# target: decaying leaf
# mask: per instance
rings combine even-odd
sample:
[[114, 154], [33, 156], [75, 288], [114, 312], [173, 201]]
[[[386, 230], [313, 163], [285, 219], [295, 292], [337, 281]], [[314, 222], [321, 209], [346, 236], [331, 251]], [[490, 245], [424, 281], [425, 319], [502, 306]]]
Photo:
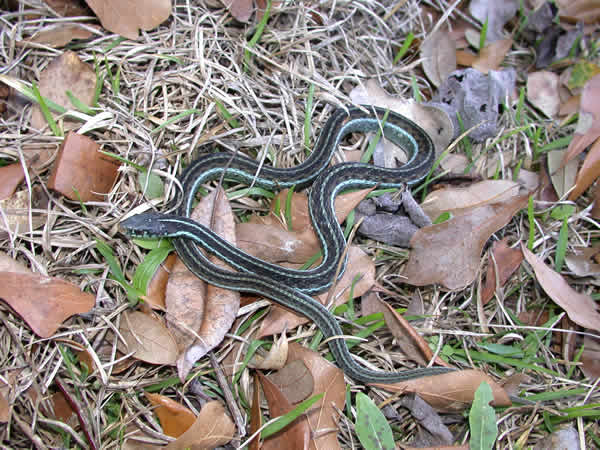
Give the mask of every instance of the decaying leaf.
[[600, 378], [600, 339], [585, 334], [583, 343], [584, 349], [581, 355], [580, 361], [582, 364], [581, 368], [585, 375], [592, 380]]
[[435, 86], [439, 86], [447, 77], [450, 73], [456, 70], [456, 50], [455, 41], [451, 39], [448, 33], [439, 29], [434, 33], [430, 33], [423, 42], [420, 49], [423, 60], [423, 69], [428, 78]]
[[166, 308], [165, 300], [167, 283], [177, 258], [175, 253], [171, 253], [156, 271], [150, 280], [147, 287], [147, 292], [144, 300], [148, 305], [154, 309], [165, 310]]
[[269, 380], [278, 387], [278, 388], [291, 404], [296, 404], [310, 397], [314, 391], [314, 387], [315, 381], [311, 373], [305, 363], [300, 359], [296, 359], [288, 362], [277, 371], [267, 376]]
[[494, 42], [504, 38], [504, 34], [503, 28], [505, 24], [513, 18], [517, 12], [519, 5], [518, 0], [507, 0], [500, 2], [489, 2], [485, 0], [474, 0], [469, 3], [469, 11], [473, 17], [480, 21], [482, 24], [487, 22], [486, 42]]
[[94, 141], [86, 136], [70, 132], [65, 138], [60, 148], [49, 179], [47, 184], [49, 188], [54, 190], [75, 201], [101, 201], [105, 199], [105, 195], [110, 191], [117, 177], [119, 164], [116, 160], [100, 152], [100, 146]]
[[463, 412], [472, 401], [476, 390], [483, 381], [487, 382], [492, 388], [494, 399], [493, 406], [507, 406], [511, 405], [510, 399], [502, 387], [496, 383], [493, 379], [484, 373], [476, 370], [464, 370], [435, 376], [420, 378], [392, 384], [372, 384], [382, 389], [393, 392], [414, 392], [438, 410], [452, 412]]
[[141, 29], [147, 31], [156, 27], [166, 20], [167, 20], [171, 13], [171, 0], [144, 0], [143, 7], [137, 0], [86, 0], [87, 3], [98, 17], [103, 27], [110, 31], [121, 35], [133, 40], [138, 39], [138, 30]]
[[585, 158], [584, 162], [577, 175], [574, 189], [569, 193], [568, 200], [576, 200], [600, 175], [600, 139], [597, 139], [592, 146]]
[[600, 5], [593, 0], [557, 0], [556, 4], [559, 8], [559, 14], [561, 17], [574, 23], [582, 21], [587, 24], [591, 24], [597, 21], [600, 17]]
[[600, 93], [600, 73], [589, 80], [585, 85], [581, 94], [578, 123], [573, 138], [563, 159], [562, 164], [563, 165], [570, 161], [583, 151], [600, 136], [600, 102], [596, 101]]
[[582, 277], [586, 277], [590, 276], [595, 277], [600, 277], [600, 263], [596, 262], [596, 260], [600, 254], [600, 248], [596, 246], [597, 247], [577, 249], [574, 253], [570, 253], [565, 256], [565, 261], [569, 269], [573, 272], [575, 276]]
[[[169, 327], [175, 335], [181, 354], [177, 361], [178, 373], [181, 379], [185, 378], [195, 363], [207, 353], [221, 342], [235, 320], [239, 306], [240, 293], [204, 283], [188, 270], [179, 259], [174, 266], [167, 285], [166, 300]], [[235, 246], [235, 224], [232, 210], [223, 190], [219, 188], [214, 190], [211, 194], [203, 198], [192, 213], [191, 218], [206, 226], [212, 226], [213, 230]], [[211, 258], [212, 262], [226, 267], [219, 259]]]
[[125, 343], [119, 340], [118, 347], [124, 353], [128, 353], [133, 352], [133, 357], [140, 360], [154, 364], [164, 364], [171, 365], [175, 364], [178, 352], [176, 343], [172, 335], [159, 319], [143, 313], [139, 311], [133, 311], [129, 312], [124, 312], [121, 318], [119, 332]]
[[66, 319], [73, 315], [88, 312], [95, 304], [95, 298], [92, 294], [83, 292], [77, 286], [62, 280], [32, 273], [0, 272], [0, 298], [10, 305], [25, 321], [37, 335], [46, 338], [52, 336]]
[[249, 367], [266, 370], [273, 369], [281, 369], [284, 365], [288, 356], [288, 340], [284, 332], [279, 339], [275, 342], [273, 344], [265, 357], [264, 357], [256, 352], [250, 362], [248, 363]]
[[529, 74], [527, 78], [527, 97], [530, 102], [544, 113], [547, 117], [554, 118], [558, 113], [561, 106], [561, 101], [559, 93], [559, 76], [553, 72], [547, 71], [537, 71]]
[[192, 426], [196, 420], [196, 416], [188, 408], [168, 397], [162, 395], [145, 392], [146, 397], [154, 407], [153, 411], [159, 419], [164, 433], [169, 436], [176, 438], [180, 436]]
[[253, 11], [253, 0], [221, 0], [235, 19], [241, 22], [247, 22], [251, 16]]
[[92, 26], [75, 23], [63, 23], [53, 26], [47, 27], [39, 31], [33, 36], [19, 43], [21, 45], [26, 45], [30, 43], [40, 44], [55, 48], [63, 47], [64, 46], [73, 40], [80, 39], [88, 39], [93, 35]]
[[[66, 92], [68, 91], [85, 105], [91, 106], [95, 93], [97, 78], [93, 68], [80, 60], [76, 53], [67, 51], [53, 60], [40, 74], [39, 89], [41, 95], [68, 110], [74, 108]], [[48, 125], [38, 105], [33, 108], [31, 119], [31, 124], [34, 128], [43, 129]], [[79, 126], [79, 122], [64, 119], [64, 129], [70, 129]], [[39, 161], [39, 166], [44, 164], [48, 161]], [[59, 115], [52, 113], [55, 118]]]
[[548, 171], [554, 188], [559, 198], [562, 198], [572, 189], [576, 182], [578, 163], [576, 160], [569, 160], [566, 165], [563, 162], [568, 150], [563, 150], [548, 151], [547, 158]]
[[507, 244], [508, 238], [505, 238], [500, 241], [495, 242], [490, 252], [490, 257], [488, 261], [488, 266], [486, 274], [486, 278], [481, 291], [481, 300], [484, 305], [488, 303], [491, 299], [496, 291], [496, 285], [501, 287], [507, 282], [510, 277], [519, 267], [523, 259], [523, 254], [519, 248], [510, 248]]
[[0, 167], [0, 201], [10, 197], [15, 191], [17, 187], [25, 178], [22, 165], [19, 163], [15, 163]]
[[175, 441], [171, 442], [164, 449], [169, 450], [202, 449], [213, 448], [227, 444], [233, 438], [235, 431], [235, 426], [220, 402], [216, 401], [210, 401], [204, 405], [192, 426]]
[[[266, 439], [262, 448], [267, 450], [271, 450], [279, 449], [283, 447], [293, 449], [307, 449], [310, 438], [310, 428], [306, 417], [302, 415], [278, 433]], [[291, 411], [294, 407], [278, 388], [266, 377], [259, 372], [258, 374], [264, 394], [269, 406], [269, 411], [272, 418], [278, 417]]]
[[412, 249], [408, 263], [403, 274], [406, 278], [408, 283], [420, 286], [435, 283], [440, 283], [449, 289], [459, 289], [471, 283], [475, 278], [480, 262], [481, 252], [490, 235], [505, 226], [518, 211], [527, 205], [528, 195], [514, 197], [507, 201], [488, 204], [471, 208], [465, 213], [452, 218], [445, 222], [420, 229], [411, 240]]
[[571, 288], [563, 277], [549, 267], [541, 260], [524, 246], [522, 244], [522, 250], [525, 258], [534, 270], [538, 281], [544, 290], [552, 300], [567, 312], [567, 314], [572, 321], [586, 328], [594, 330], [600, 330], [600, 315], [596, 303], [590, 296], [578, 292]]
[[472, 67], [487, 75], [490, 70], [498, 70], [506, 55], [512, 46], [514, 40], [510, 39], [501, 39], [488, 44], [482, 49], [479, 55], [473, 63]]

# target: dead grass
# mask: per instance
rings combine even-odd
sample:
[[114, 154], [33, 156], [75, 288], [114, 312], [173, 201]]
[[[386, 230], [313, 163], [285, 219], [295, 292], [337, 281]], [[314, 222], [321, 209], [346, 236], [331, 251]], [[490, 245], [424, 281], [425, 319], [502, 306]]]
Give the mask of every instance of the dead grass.
[[[176, 193], [172, 180], [182, 166], [214, 146], [243, 151], [261, 149], [268, 144], [277, 150], [278, 165], [294, 165], [303, 159], [304, 113], [310, 83], [316, 86], [311, 140], [336, 106], [349, 104], [348, 92], [373, 78], [391, 94], [412, 98], [411, 76], [426, 99], [435, 92], [420, 71], [417, 54], [412, 53], [399, 64], [392, 66], [392, 59], [410, 30], [421, 40], [432, 27], [417, 11], [430, 2], [408, 1], [391, 18], [381, 19], [393, 5], [371, 1], [319, 3], [290, 2], [277, 8], [253, 54], [248, 73], [243, 70], [244, 47], [251, 30], [234, 22], [224, 11], [208, 8], [201, 2], [177, 1], [172, 18], [155, 31], [145, 33], [135, 42], [125, 40], [107, 52], [118, 37], [103, 30], [93, 41], [74, 47], [81, 60], [93, 64], [101, 54], [122, 73], [118, 96], [105, 79], [100, 108], [113, 116], [111, 124], [89, 133], [103, 148], [144, 166], [162, 170], [168, 190], [166, 201], [154, 206], [161, 211]], [[46, 227], [32, 233], [21, 233], [1, 242], [1, 249], [38, 271], [69, 280], [96, 295], [97, 305], [93, 312], [69, 320], [57, 335], [47, 340], [38, 339], [18, 317], [1, 306], [0, 377], [16, 373], [11, 422], [0, 427], [3, 442], [15, 448], [30, 447], [86, 446], [74, 423], [62, 424], [50, 421], [40, 411], [57, 379], [79, 392], [79, 407], [87, 414], [89, 430], [103, 448], [117, 448], [121, 439], [134, 428], [140, 428], [156, 442], [166, 442], [157, 421], [140, 395], [145, 387], [176, 378], [175, 368], [137, 364], [118, 374], [110, 375], [116, 341], [110, 337], [105, 367], [108, 379], [78, 377], [78, 369], [62, 356], [58, 346], [68, 338], [99, 351], [129, 305], [124, 290], [109, 278], [105, 262], [94, 247], [96, 237], [107, 241], [130, 276], [142, 257], [138, 248], [117, 229], [121, 218], [144, 200], [137, 187], [137, 171], [123, 164], [118, 181], [106, 202], [88, 205], [86, 210], [49, 192], [51, 200]], [[443, 355], [447, 345], [466, 351], [462, 358], [449, 358], [457, 366], [477, 368], [501, 380], [522, 369], [482, 361], [471, 355], [484, 337], [493, 343], [518, 341], [532, 334], [530, 328], [516, 327], [507, 312], [538, 306], [553, 307], [524, 269], [504, 287], [504, 305], [493, 300], [484, 310], [488, 323], [479, 323], [476, 302], [477, 283], [461, 291], [447, 293], [432, 285], [418, 290], [435, 317], [424, 325], [433, 335], [432, 342]], [[600, 400], [596, 390], [577, 368], [567, 380], [562, 356], [548, 346], [550, 339], [542, 336], [533, 362], [564, 374], [560, 378], [526, 370], [530, 378], [520, 387], [529, 394], [571, 390], [575, 393], [534, 405], [516, 405], [497, 413], [499, 428], [498, 448], [514, 448], [535, 443], [545, 432], [543, 414]], [[72, 19], [54, 19], [39, 2], [23, 1], [20, 12], [0, 14], [0, 72], [32, 82], [61, 50], [17, 46], [16, 41], [29, 36], [49, 23]], [[0, 148], [4, 157], [16, 159], [37, 146], [57, 148], [60, 141], [27, 126], [31, 107], [22, 103], [22, 109], [10, 109], [0, 125]], [[161, 391], [197, 411], [204, 394], [213, 392], [214, 381], [198, 376], [185, 387], [176, 383]], [[560, 222], [551, 220], [539, 220], [536, 238], [544, 242], [544, 252], [554, 252]], [[395, 306], [406, 305], [415, 289], [388, 275], [380, 282], [398, 295], [390, 300]], [[576, 220], [570, 226], [574, 243], [587, 244], [599, 235], [596, 227], [585, 220]], [[494, 238], [526, 239], [529, 232], [526, 215], [520, 214]], [[377, 350], [391, 344], [391, 335], [383, 330], [358, 352], [385, 368], [385, 359], [377, 363]], [[388, 420], [407, 441], [415, 431], [412, 419], [398, 408], [400, 415]], [[590, 444], [588, 433], [598, 435], [598, 424], [581, 418], [569, 421]], [[534, 58], [525, 47], [506, 61], [524, 71]], [[340, 426], [339, 440], [348, 448], [358, 442], [346, 417]], [[522, 157], [527, 151], [519, 136], [513, 136], [492, 150], [511, 148]], [[231, 130], [215, 109], [218, 100], [243, 126]], [[397, 273], [407, 254], [398, 250], [399, 259], [380, 263], [381, 274]], [[198, 110], [155, 133], [156, 127], [182, 112]], [[460, 420], [450, 428], [459, 439], [468, 432], [467, 422]], [[195, 374], [212, 371], [207, 357], [194, 369]], [[216, 352], [217, 359], [228, 352], [233, 341], [228, 338]], [[30, 179], [28, 184], [44, 186], [48, 173]], [[378, 243], [364, 242], [364, 248], [373, 253]], [[509, 112], [503, 119], [505, 127], [514, 126]], [[391, 395], [377, 390], [376, 399], [383, 400]], [[562, 336], [576, 338], [569, 329]], [[234, 206], [239, 211], [244, 206], [238, 201]], [[25, 392], [37, 392], [36, 400]], [[510, 179], [510, 169], [501, 175]]]

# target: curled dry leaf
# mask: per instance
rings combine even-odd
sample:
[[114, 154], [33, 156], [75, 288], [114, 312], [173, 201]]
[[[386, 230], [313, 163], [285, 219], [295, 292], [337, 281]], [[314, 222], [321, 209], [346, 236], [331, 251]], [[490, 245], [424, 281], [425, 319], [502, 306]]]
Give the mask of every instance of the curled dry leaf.
[[40, 44], [54, 48], [58, 48], [64, 46], [73, 40], [80, 39], [89, 39], [94, 33], [89, 29], [92, 27], [74, 23], [64, 23], [54, 26], [46, 27], [38, 32], [34, 36], [18, 43], [21, 45], [26, 45], [30, 43]]
[[288, 340], [284, 332], [278, 340], [271, 347], [266, 357], [263, 357], [256, 352], [248, 365], [253, 368], [266, 370], [273, 369], [280, 369], [284, 366], [288, 356]]
[[167, 20], [171, 13], [171, 0], [144, 0], [142, 5], [139, 1], [133, 0], [86, 0], [87, 3], [98, 17], [103, 27], [110, 31], [133, 40], [137, 39], [139, 29], [147, 31], [156, 27], [166, 20]]
[[547, 117], [554, 118], [558, 114], [561, 104], [561, 100], [559, 94], [559, 76], [553, 72], [545, 71], [537, 71], [529, 74], [527, 78], [527, 97], [530, 102], [544, 113]]
[[600, 175], [600, 137], [593, 144], [585, 158], [584, 162], [577, 175], [574, 189], [569, 194], [568, 200], [576, 200]]
[[[306, 417], [302, 414], [290, 424], [278, 433], [266, 439], [262, 448], [266, 450], [273, 450], [282, 448], [291, 449], [307, 449], [310, 438], [310, 428]], [[275, 418], [290, 412], [294, 407], [276, 385], [259, 372], [258, 374], [264, 394], [269, 406], [269, 410], [271, 418]]]
[[[204, 283], [188, 270], [181, 261], [176, 261], [167, 285], [166, 304], [168, 312], [168, 325], [175, 335], [179, 349], [183, 352], [177, 361], [178, 373], [181, 379], [185, 379], [194, 364], [208, 352], [221, 342], [235, 320], [239, 306], [240, 293]], [[210, 227], [223, 238], [235, 245], [235, 224], [232, 210], [223, 190], [219, 188], [201, 200], [192, 213], [191, 217], [203, 225]], [[226, 267], [221, 261], [213, 257], [212, 262]]]
[[[40, 73], [39, 90], [41, 95], [68, 110], [74, 108], [65, 91], [70, 91], [74, 96], [87, 106], [92, 106], [97, 80], [95, 71], [91, 66], [81, 61], [75, 52], [67, 51], [55, 59]], [[35, 105], [32, 112], [31, 124], [34, 128], [41, 129], [46, 127], [47, 123], [38, 105]], [[65, 129], [72, 129], [79, 126], [79, 122], [65, 119], [64, 124]], [[41, 160], [36, 164], [43, 165], [47, 162], [48, 155], [41, 153]], [[58, 113], [53, 112], [54, 117], [57, 117]]]
[[490, 252], [490, 257], [488, 261], [488, 265], [485, 282], [481, 292], [481, 298], [483, 305], [487, 304], [494, 294], [496, 290], [496, 285], [501, 287], [507, 282], [510, 277], [519, 267], [523, 259], [523, 254], [519, 248], [511, 249], [507, 244], [508, 238], [505, 238], [500, 241], [495, 242]]
[[434, 283], [440, 283], [449, 289], [460, 289], [471, 283], [475, 278], [480, 262], [480, 257], [484, 246], [491, 234], [505, 226], [519, 210], [527, 205], [528, 195], [515, 196], [504, 202], [498, 202], [470, 208], [468, 211], [445, 222], [418, 230], [411, 240], [412, 249], [408, 263], [403, 274], [410, 284], [421, 286]]
[[146, 296], [143, 299], [152, 309], [165, 310], [166, 308], [165, 300], [167, 283], [177, 258], [175, 253], [171, 253], [155, 272], [148, 284]]
[[392, 384], [372, 384], [375, 386], [391, 392], [414, 392], [438, 410], [452, 412], [463, 412], [473, 400], [475, 392], [483, 380], [491, 386], [494, 398], [493, 406], [510, 406], [511, 402], [509, 397], [502, 387], [486, 374], [476, 370], [463, 370], [429, 377], [425, 377]]
[[468, 213], [470, 207], [479, 206], [486, 203], [499, 202], [505, 202], [519, 193], [519, 185], [513, 181], [505, 180], [486, 180], [463, 187], [451, 187], [434, 191], [427, 195], [421, 206], [431, 220], [437, 219], [442, 212], [451, 211], [456, 214], [464, 213]]
[[559, 198], [562, 198], [572, 189], [576, 182], [578, 166], [578, 161], [574, 159], [567, 162], [566, 166], [563, 162], [568, 150], [563, 149], [549, 152], [548, 151], [547, 158], [548, 171], [554, 188]]
[[124, 353], [133, 352], [133, 357], [140, 360], [154, 364], [162, 364], [173, 365], [176, 360], [178, 352], [176, 343], [172, 335], [159, 319], [138, 311], [126, 312], [122, 314], [120, 322], [119, 332], [125, 343], [119, 339], [118, 344], [118, 349]]
[[597, 246], [592, 248], [585, 248], [581, 249], [575, 253], [567, 254], [565, 258], [565, 261], [568, 267], [576, 276], [583, 277], [591, 276], [596, 277], [600, 277], [600, 264], [596, 260], [600, 254], [600, 248]]
[[596, 101], [600, 94], [600, 73], [589, 80], [585, 85], [581, 94], [578, 123], [572, 140], [563, 159], [562, 164], [563, 165], [570, 161], [583, 151], [600, 136], [600, 102]]
[[571, 320], [584, 328], [588, 328], [596, 331], [600, 330], [600, 315], [596, 303], [590, 296], [578, 292], [571, 288], [563, 277], [545, 264], [522, 244], [522, 250], [525, 258], [532, 267], [541, 286], [551, 299], [562, 308], [564, 309]]
[[[348, 253], [348, 260], [346, 269], [342, 277], [335, 285], [335, 291], [331, 296], [334, 300], [334, 304], [338, 306], [345, 303], [349, 300], [350, 288], [353, 287], [352, 291], [355, 298], [359, 297], [371, 288], [374, 284], [375, 268], [373, 261], [363, 250], [356, 246], [350, 246]], [[259, 336], [266, 336], [280, 333], [286, 329], [291, 329], [301, 324], [307, 323], [308, 319], [298, 315], [278, 306], [273, 306], [263, 322], [262, 320]], [[317, 296], [317, 300], [325, 304], [330, 296], [330, 290]], [[361, 278], [355, 283], [357, 275]]]
[[25, 321], [38, 336], [45, 338], [52, 336], [66, 319], [73, 315], [90, 311], [95, 304], [95, 297], [88, 293], [82, 292], [77, 286], [59, 279], [31, 273], [0, 272], [0, 298], [10, 305]]
[[48, 188], [52, 189], [75, 201], [102, 201], [111, 189], [117, 177], [119, 165], [117, 161], [100, 152], [100, 146], [94, 141], [86, 136], [70, 132], [65, 138], [60, 148], [47, 184]]
[[506, 55], [512, 46], [514, 40], [510, 39], [502, 39], [486, 45], [481, 51], [479, 55], [474, 62], [472, 66], [474, 68], [485, 74], [492, 70], [498, 70]]
[[164, 433], [169, 436], [176, 438], [180, 436], [192, 426], [196, 420], [195, 414], [186, 407], [170, 398], [162, 395], [145, 392], [145, 396], [154, 407], [153, 411], [159, 419]]
[[442, 82], [446, 80], [447, 76], [457, 68], [456, 61], [456, 49], [455, 42], [446, 31], [439, 30], [434, 33], [429, 34], [423, 42], [420, 49], [423, 60], [423, 70], [431, 82], [436, 86], [440, 86]]
[[167, 450], [206, 449], [218, 447], [227, 444], [233, 438], [235, 430], [235, 426], [220, 402], [216, 401], [211, 401], [204, 405], [192, 426], [176, 440], [163, 447]]

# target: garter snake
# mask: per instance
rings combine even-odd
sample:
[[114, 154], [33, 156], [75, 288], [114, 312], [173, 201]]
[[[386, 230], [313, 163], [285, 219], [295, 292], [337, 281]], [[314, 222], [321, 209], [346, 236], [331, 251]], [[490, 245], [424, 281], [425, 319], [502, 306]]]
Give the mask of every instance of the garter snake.
[[[244, 156], [220, 153], [203, 156], [192, 163], [182, 174], [183, 201], [174, 214], [145, 213], [128, 218], [121, 225], [131, 236], [154, 236], [171, 237], [178, 256], [195, 275], [212, 284], [234, 290], [254, 293], [275, 301], [281, 305], [312, 320], [329, 340], [329, 346], [336, 360], [347, 375], [356, 380], [367, 383], [389, 383], [448, 372], [448, 368], [427, 368], [388, 372], [367, 369], [354, 360], [341, 337], [342, 331], [334, 316], [309, 294], [325, 290], [331, 285], [345, 246], [345, 239], [335, 217], [334, 200], [339, 191], [377, 186], [383, 188], [418, 183], [431, 171], [434, 155], [433, 143], [427, 133], [414, 123], [401, 115], [391, 112], [382, 125], [381, 119], [386, 112], [380, 108], [368, 107], [368, 113], [359, 107], [335, 110], [321, 131], [313, 152], [304, 162], [292, 168], [282, 169], [264, 166], [256, 175], [260, 163]], [[311, 219], [320, 241], [323, 255], [322, 262], [315, 268], [303, 271], [284, 268], [255, 258], [236, 248], [207, 228], [189, 219], [195, 195], [202, 184], [220, 178], [224, 173], [224, 178], [272, 190], [290, 187], [306, 187], [313, 183], [309, 197], [309, 210]], [[408, 156], [408, 162], [400, 168], [390, 169], [359, 163], [342, 163], [329, 168], [328, 164], [342, 139], [351, 132], [374, 132], [381, 128], [386, 138], [402, 148]], [[240, 271], [228, 271], [212, 263], [194, 242]]]

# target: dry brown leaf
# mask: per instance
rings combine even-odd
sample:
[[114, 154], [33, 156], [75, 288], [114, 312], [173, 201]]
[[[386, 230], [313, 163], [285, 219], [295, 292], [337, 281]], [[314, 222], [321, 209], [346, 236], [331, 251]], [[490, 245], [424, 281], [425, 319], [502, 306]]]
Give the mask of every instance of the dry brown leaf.
[[308, 398], [314, 391], [314, 387], [315, 381], [311, 373], [305, 363], [300, 359], [287, 362], [281, 369], [267, 376], [268, 378], [277, 387], [290, 403], [296, 404]]
[[8, 401], [2, 393], [0, 393], [0, 423], [7, 423], [10, 417], [10, 405]]
[[549, 267], [541, 260], [523, 245], [522, 250], [526, 259], [534, 270], [538, 281], [549, 297], [565, 311], [571, 320], [585, 328], [596, 330], [600, 330], [600, 314], [598, 311], [596, 303], [590, 296], [578, 292], [571, 288], [563, 277]]
[[22, 165], [19, 163], [15, 163], [0, 167], [0, 201], [10, 197], [15, 191], [18, 185], [24, 180], [25, 176]]
[[280, 369], [284, 366], [288, 356], [288, 340], [284, 332], [278, 340], [274, 342], [266, 356], [255, 353], [248, 364], [249, 367], [263, 370], [276, 369]]
[[152, 277], [148, 285], [146, 295], [143, 299], [152, 309], [165, 310], [166, 308], [165, 300], [167, 283], [177, 258], [175, 253], [171, 253], [159, 267]]
[[436, 86], [440, 86], [446, 79], [449, 74], [456, 70], [456, 45], [454, 41], [447, 32], [439, 30], [428, 35], [421, 45], [420, 52], [423, 59], [422, 67], [425, 73], [431, 82]]
[[600, 175], [600, 139], [597, 139], [592, 146], [585, 158], [584, 162], [577, 175], [574, 189], [570, 193], [568, 197], [569, 200], [576, 200]]
[[139, 29], [147, 31], [156, 27], [168, 19], [171, 13], [171, 0], [86, 0], [87, 3], [98, 17], [102, 25], [105, 29], [133, 40], [137, 39]]
[[592, 209], [590, 213], [591, 217], [595, 219], [600, 219], [600, 184], [597, 184], [594, 191], [593, 195], [594, 203]]
[[82, 292], [77, 286], [59, 279], [31, 273], [0, 272], [0, 298], [10, 305], [25, 321], [37, 335], [46, 338], [52, 336], [66, 319], [73, 315], [88, 312], [95, 304], [95, 297], [88, 293]]
[[464, 370], [433, 376], [420, 378], [392, 384], [372, 384], [375, 386], [391, 392], [414, 392], [438, 410], [452, 412], [463, 412], [473, 400], [475, 392], [483, 381], [489, 384], [492, 389], [494, 399], [491, 404], [495, 406], [510, 406], [511, 402], [509, 397], [502, 387], [486, 374], [476, 370]]
[[[205, 283], [189, 271], [179, 260], [174, 266], [167, 285], [166, 304], [168, 312], [168, 325], [175, 335], [179, 348], [182, 353], [177, 362], [179, 376], [183, 380], [197, 361], [221, 342], [235, 320], [239, 306], [240, 293]], [[212, 226], [213, 231], [235, 246], [235, 223], [232, 210], [223, 190], [219, 188], [214, 190], [211, 194], [203, 198], [193, 211], [191, 218], [206, 226]], [[213, 263], [226, 267], [219, 259], [211, 257]]]
[[527, 98], [532, 104], [543, 112], [547, 117], [554, 118], [559, 112], [561, 101], [559, 94], [559, 85], [560, 81], [558, 75], [552, 72], [546, 71], [531, 72], [527, 77]]
[[498, 70], [506, 55], [512, 46], [514, 40], [510, 39], [503, 39], [487, 44], [480, 52], [479, 56], [473, 64], [472, 67], [487, 75], [490, 70]]
[[583, 277], [587, 277], [589, 276], [596, 277], [600, 276], [600, 264], [595, 262], [595, 258], [600, 254], [600, 248], [598, 246], [591, 248], [586, 248], [578, 249], [575, 253], [566, 254], [565, 261], [568, 267], [576, 276]]
[[568, 116], [574, 114], [579, 110], [580, 100], [580, 95], [573, 95], [561, 104], [559, 111], [559, 116]]
[[554, 188], [559, 199], [560, 198], [564, 198], [565, 194], [571, 190], [575, 184], [578, 170], [578, 162], [576, 159], [570, 160], [567, 164], [563, 164], [564, 158], [568, 150], [564, 149], [547, 152], [547, 159], [548, 171]]
[[563, 165], [572, 160], [583, 151], [600, 136], [600, 104], [597, 100], [600, 95], [600, 73], [586, 82], [581, 94], [578, 123], [572, 140], [563, 159], [562, 164]]
[[586, 24], [591, 24], [598, 21], [600, 18], [600, 6], [596, 0], [557, 0], [556, 4], [559, 8], [559, 13], [560, 17], [572, 22], [575, 23], [582, 21]]
[[581, 368], [587, 378], [594, 379], [600, 378], [600, 339], [585, 334], [583, 343], [584, 349], [580, 358]]
[[505, 226], [518, 211], [527, 205], [528, 196], [524, 195], [511, 198], [505, 202], [499, 202], [471, 208], [467, 213], [454, 217], [443, 223], [419, 229], [410, 241], [412, 249], [408, 263], [403, 274], [410, 284], [421, 286], [434, 283], [440, 283], [449, 289], [459, 289], [465, 287], [473, 281], [479, 268], [481, 252], [490, 235]]
[[61, 145], [47, 184], [48, 188], [52, 189], [75, 201], [101, 201], [105, 199], [105, 194], [110, 192], [118, 174], [119, 165], [116, 160], [107, 156], [100, 152], [100, 146], [94, 141], [86, 136], [75, 133], [70, 131]]
[[227, 444], [233, 438], [235, 431], [235, 426], [228, 415], [221, 403], [217, 401], [211, 401], [204, 405], [192, 426], [175, 441], [168, 444], [164, 450], [196, 450], [213, 448]]
[[[297, 449], [305, 450], [308, 447], [310, 439], [310, 431], [309, 424], [305, 415], [301, 415], [279, 432], [271, 436], [264, 441], [262, 448], [265, 450], [274, 450], [284, 448], [292, 450]], [[275, 418], [290, 412], [294, 407], [273, 382], [259, 372], [258, 373], [259, 377], [264, 394], [269, 406], [269, 410], [271, 418]]]
[[[507, 282], [510, 277], [519, 267], [523, 259], [523, 254], [519, 248], [510, 248], [507, 244], [508, 239], [507, 237], [499, 241], [495, 242], [490, 252], [490, 257], [488, 261], [488, 266], [486, 274], [486, 278], [481, 293], [481, 298], [483, 305], [487, 304], [494, 294], [496, 290], [496, 284], [501, 287]], [[499, 276], [497, 278], [496, 268], [497, 268]]]
[[45, 0], [45, 3], [61, 16], [65, 17], [86, 16], [90, 15], [91, 11], [83, 0]]
[[118, 340], [118, 349], [124, 353], [133, 352], [133, 357], [140, 360], [154, 364], [162, 364], [171, 365], [175, 364], [178, 352], [176, 343], [172, 335], [162, 322], [156, 318], [138, 311], [126, 312], [122, 314], [120, 322], [119, 332], [125, 342]]
[[153, 411], [159, 419], [161, 425], [164, 433], [169, 436], [176, 438], [180, 436], [192, 426], [196, 420], [195, 414], [186, 407], [170, 398], [162, 395], [145, 392], [145, 396], [154, 407]]
[[[67, 51], [55, 59], [40, 73], [39, 90], [41, 95], [68, 110], [73, 108], [72, 104], [65, 91], [69, 91], [85, 105], [91, 106], [95, 93], [97, 78], [93, 68], [80, 60], [75, 52]], [[32, 109], [31, 124], [35, 129], [42, 129], [46, 127], [47, 123], [38, 105]], [[64, 119], [64, 129], [71, 129], [79, 127], [80, 123], [73, 120]], [[43, 160], [35, 163], [41, 166], [47, 162], [47, 156], [43, 155]], [[56, 119], [58, 113], [52, 113]]]
[[256, 223], [244, 222], [236, 224], [236, 236], [239, 248], [249, 254], [262, 260], [273, 263], [279, 263], [283, 262], [303, 264], [319, 251], [320, 247], [312, 230], [307, 230], [301, 233], [292, 232], [284, 229], [279, 225], [265, 225]]
[[[353, 286], [353, 293], [355, 298], [360, 296], [370, 289], [374, 285], [375, 269], [374, 264], [370, 257], [357, 246], [350, 246], [348, 253], [348, 261], [346, 269], [342, 277], [335, 285], [335, 291], [332, 296], [335, 300], [334, 304], [338, 306], [345, 303], [349, 300], [350, 287]], [[301, 324], [309, 322], [306, 318], [298, 315], [279, 306], [273, 306], [266, 317], [262, 322], [259, 334], [260, 337], [281, 333], [285, 329], [291, 329]], [[316, 299], [324, 304], [329, 296], [329, 290], [317, 296]], [[357, 276], [361, 277], [358, 282], [354, 282]]]
[[27, 43], [31, 43], [40, 44], [54, 48], [58, 48], [64, 46], [73, 40], [80, 39], [87, 39], [92, 37], [93, 33], [90, 29], [91, 25], [86, 25], [74, 23], [64, 23], [43, 28], [33, 36], [19, 43], [21, 45], [27, 45]]
[[456, 50], [456, 59], [457, 65], [465, 67], [471, 67], [477, 59], [477, 55], [470, 51], [464, 50]]
[[235, 19], [241, 22], [247, 22], [251, 16], [254, 9], [252, 0], [221, 0]]
[[450, 187], [434, 191], [427, 195], [421, 206], [424, 212], [433, 220], [437, 219], [442, 212], [457, 210], [456, 213], [469, 212], [468, 208], [494, 202], [504, 202], [519, 194], [519, 185], [513, 181], [507, 180], [486, 180], [480, 182], [474, 183], [466, 187]]
[[[252, 436], [259, 430], [262, 425], [262, 420], [260, 390], [257, 388], [259, 384], [258, 372], [255, 372], [253, 379], [253, 391], [249, 425], [249, 435]], [[249, 450], [260, 450], [260, 434], [249, 441], [247, 445]]]

